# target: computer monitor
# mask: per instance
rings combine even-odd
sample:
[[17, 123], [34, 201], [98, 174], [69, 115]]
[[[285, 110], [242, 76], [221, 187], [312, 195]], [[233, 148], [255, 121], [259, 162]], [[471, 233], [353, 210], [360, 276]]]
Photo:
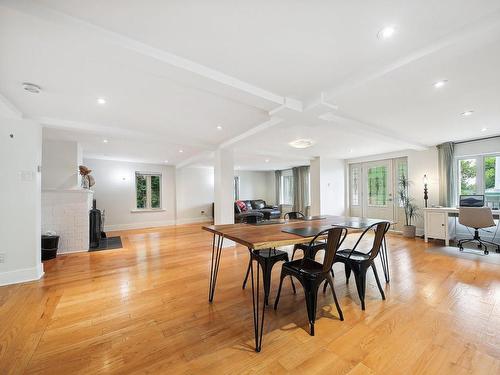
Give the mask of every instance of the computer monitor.
[[483, 207], [485, 202], [484, 197], [484, 195], [460, 195], [460, 199], [459, 206], [462, 207]]

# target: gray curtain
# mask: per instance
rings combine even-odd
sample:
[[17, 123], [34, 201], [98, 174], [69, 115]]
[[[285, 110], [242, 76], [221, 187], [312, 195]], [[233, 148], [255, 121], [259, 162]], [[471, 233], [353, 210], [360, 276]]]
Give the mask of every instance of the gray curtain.
[[293, 211], [299, 211], [306, 214], [306, 208], [309, 204], [309, 166], [293, 167], [292, 169], [293, 177]]
[[454, 163], [454, 143], [450, 142], [446, 142], [437, 146], [438, 152], [439, 185], [439, 205], [446, 207], [454, 207], [456, 203], [456, 194], [457, 190], [456, 188], [457, 182]]
[[276, 170], [275, 173], [275, 195], [276, 193], [275, 199], [275, 203], [276, 205], [280, 205], [281, 191], [281, 172], [280, 170]]

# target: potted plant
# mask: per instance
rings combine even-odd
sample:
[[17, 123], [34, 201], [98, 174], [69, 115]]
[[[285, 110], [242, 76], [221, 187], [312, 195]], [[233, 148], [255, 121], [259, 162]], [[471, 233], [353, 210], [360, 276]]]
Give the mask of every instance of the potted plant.
[[416, 226], [412, 224], [419, 216], [419, 208], [414, 202], [413, 198], [411, 198], [409, 194], [409, 190], [410, 182], [408, 178], [404, 174], [400, 177], [399, 184], [399, 190], [398, 192], [400, 204], [403, 207], [405, 215], [405, 224], [403, 227], [403, 236], [409, 238], [414, 238], [416, 234]]

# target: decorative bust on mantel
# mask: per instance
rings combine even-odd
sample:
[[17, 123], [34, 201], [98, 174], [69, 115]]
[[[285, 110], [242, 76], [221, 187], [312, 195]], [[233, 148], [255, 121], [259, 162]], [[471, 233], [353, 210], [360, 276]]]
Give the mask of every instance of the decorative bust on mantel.
[[93, 177], [89, 174], [93, 171], [83, 165], [79, 165], [79, 172], [82, 177], [81, 186], [81, 187], [85, 189], [89, 189], [93, 186], [95, 185], [95, 181]]

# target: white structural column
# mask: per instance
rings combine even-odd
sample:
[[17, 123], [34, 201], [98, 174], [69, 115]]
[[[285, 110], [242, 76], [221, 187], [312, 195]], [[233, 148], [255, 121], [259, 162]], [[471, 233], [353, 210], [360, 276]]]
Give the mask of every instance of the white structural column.
[[2, 240], [0, 244], [0, 285], [11, 284], [39, 279], [43, 274], [43, 266], [41, 262], [40, 238], [41, 228], [41, 179], [39, 169], [41, 162], [41, 150], [42, 142], [41, 127], [36, 123], [28, 120], [5, 117], [0, 112], [0, 176], [2, 183], [0, 190], [0, 205], [2, 209], [0, 213], [0, 236]]
[[311, 161], [310, 171], [311, 215], [345, 215], [346, 208], [345, 187], [345, 161], [340, 159], [322, 158], [318, 157]]
[[220, 148], [215, 151], [214, 178], [214, 219], [216, 225], [225, 224], [230, 224], [234, 223], [234, 199], [233, 195], [234, 173], [233, 150], [231, 149]]

